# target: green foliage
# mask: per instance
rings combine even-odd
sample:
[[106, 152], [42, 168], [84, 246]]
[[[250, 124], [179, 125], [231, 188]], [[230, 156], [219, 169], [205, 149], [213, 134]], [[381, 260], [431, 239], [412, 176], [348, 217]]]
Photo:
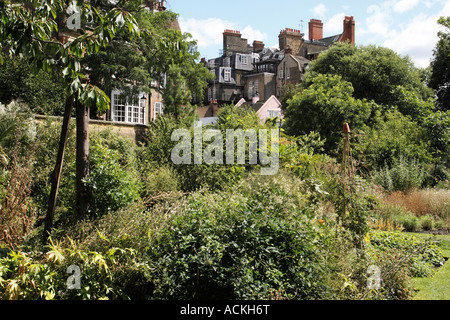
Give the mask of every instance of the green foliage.
[[311, 132], [310, 134], [297, 137], [291, 137], [283, 134], [280, 143], [280, 159], [283, 166], [294, 174], [302, 179], [307, 179], [320, 174], [320, 165], [327, 160], [326, 156], [320, 154], [325, 141], [321, 139], [319, 133]]
[[444, 262], [442, 254], [438, 246], [433, 243], [432, 241], [423, 239], [410, 235], [398, 232], [394, 232], [372, 231], [370, 234], [370, 246], [382, 251], [397, 251], [402, 252], [403, 257], [409, 265], [409, 270], [413, 277], [427, 277], [434, 274], [434, 268], [442, 266]]
[[407, 191], [420, 188], [423, 186], [429, 174], [427, 168], [420, 162], [414, 159], [409, 160], [401, 155], [399, 158], [395, 159], [393, 164], [390, 166], [387, 165], [379, 169], [374, 172], [374, 179], [375, 183], [383, 187], [387, 191]]
[[40, 70], [37, 74], [33, 74], [33, 70], [27, 60], [18, 58], [9, 58], [5, 60], [3, 65], [0, 65], [0, 102], [7, 104], [14, 100], [20, 100], [27, 104], [32, 112], [38, 114], [46, 114], [54, 116], [61, 116], [64, 111], [64, 86], [60, 78], [56, 72], [50, 74]]
[[217, 128], [223, 132], [224, 132], [228, 129], [238, 130], [237, 129], [247, 130], [252, 129], [257, 131], [260, 129], [264, 128], [259, 117], [254, 110], [248, 107], [236, 107], [233, 105], [225, 105], [220, 108], [218, 115]]
[[426, 99], [432, 95], [432, 94], [422, 81], [420, 72], [413, 64], [410, 58], [406, 57], [402, 57], [390, 49], [371, 45], [367, 46], [359, 46], [355, 47], [350, 44], [341, 43], [333, 46], [328, 50], [319, 56], [317, 60], [312, 63], [308, 72], [305, 86], [307, 87], [311, 84], [313, 79], [319, 74], [337, 75], [341, 76], [343, 80], [352, 83], [354, 90], [354, 97], [360, 100], [364, 99], [371, 100], [380, 105], [391, 106], [396, 105], [400, 102], [393, 93], [394, 89], [398, 86], [403, 86], [409, 91], [418, 92], [422, 98]]
[[150, 170], [146, 170], [146, 175], [141, 176], [142, 182], [141, 194], [143, 198], [146, 198], [153, 195], [175, 192], [180, 190], [180, 179], [176, 171], [171, 167], [166, 165], [158, 167], [157, 168], [156, 163]]
[[417, 159], [419, 163], [431, 163], [432, 158], [429, 152], [430, 143], [429, 145], [427, 131], [414, 122], [410, 118], [403, 116], [399, 111], [389, 111], [383, 115], [377, 112], [375, 116], [372, 120], [372, 125], [363, 127], [363, 133], [359, 136], [354, 144], [355, 152], [354, 150], [355, 157], [365, 165], [371, 168], [380, 168], [384, 166], [392, 166], [401, 157], [406, 160], [413, 159]]
[[155, 298], [162, 299], [261, 299], [268, 298], [270, 291], [281, 291], [283, 298], [296, 299], [319, 299], [325, 297], [324, 274], [321, 264], [321, 238], [319, 232], [314, 230], [313, 223], [299, 212], [291, 211], [284, 212], [277, 209], [282, 205], [280, 190], [276, 195], [271, 193], [271, 186], [267, 185], [246, 198], [237, 195], [221, 194], [201, 196], [195, 195], [189, 199], [188, 206], [182, 216], [175, 220], [166, 233], [162, 234], [155, 245], [149, 250], [156, 269], [155, 279], [156, 285]]
[[[230, 186], [234, 185], [244, 177], [245, 169], [243, 166], [198, 164], [200, 165], [186, 164], [175, 165], [172, 161], [171, 156], [172, 151], [178, 142], [171, 139], [174, 130], [183, 128], [189, 130], [192, 138], [194, 134], [192, 123], [186, 125], [171, 117], [159, 117], [155, 122], [151, 124], [147, 134], [145, 145], [141, 148], [140, 159], [145, 171], [142, 175], [148, 177], [151, 173], [147, 170], [152, 170], [161, 166], [171, 167], [178, 177], [179, 187], [181, 191], [194, 191], [203, 188], [214, 190], [219, 189], [225, 189]], [[194, 148], [192, 146], [191, 151], [191, 160], [193, 161]], [[202, 148], [202, 153], [206, 146], [206, 142], [204, 142]]]
[[327, 140], [324, 147], [326, 152], [332, 152], [336, 150], [337, 146], [341, 139], [342, 127], [347, 122], [353, 130], [360, 129], [368, 121], [374, 107], [374, 105], [365, 101], [355, 99], [353, 96], [354, 91], [351, 83], [342, 80], [341, 76], [333, 75], [323, 75], [319, 74], [316, 78], [312, 79], [311, 85], [300, 93], [296, 94], [289, 102], [286, 114], [286, 121], [285, 126], [287, 134], [296, 136], [307, 134], [311, 132], [318, 132], [322, 138]]
[[450, 63], [450, 17], [441, 17], [438, 22], [444, 29], [438, 33], [439, 40], [434, 50], [431, 65], [432, 72], [429, 83], [429, 86], [435, 90], [439, 101], [439, 106], [442, 111], [446, 111], [450, 110], [450, 71], [448, 67]]
[[[6, 258], [0, 259], [0, 278], [1, 298], [9, 300], [96, 300], [119, 299], [129, 299], [141, 293], [131, 290], [144, 279], [149, 267], [138, 262], [137, 254], [134, 250], [112, 247], [101, 252], [81, 250], [75, 242], [71, 241], [69, 247], [63, 247], [58, 243], [51, 243], [41, 254], [35, 253], [31, 254], [20, 251], [11, 251]], [[74, 274], [71, 266], [78, 267], [80, 272], [79, 289], [70, 289], [69, 285], [75, 285], [75, 280], [69, 277]], [[142, 295], [137, 298], [146, 297]]]
[[100, 138], [93, 138], [90, 150], [90, 174], [89, 179], [84, 183], [87, 183], [92, 193], [91, 207], [89, 210], [90, 217], [98, 217], [117, 210], [125, 206], [131, 202], [139, 199], [139, 182], [136, 169], [131, 166], [125, 166], [121, 165], [121, 160], [123, 156], [119, 151], [107, 147], [103, 142], [104, 140]]

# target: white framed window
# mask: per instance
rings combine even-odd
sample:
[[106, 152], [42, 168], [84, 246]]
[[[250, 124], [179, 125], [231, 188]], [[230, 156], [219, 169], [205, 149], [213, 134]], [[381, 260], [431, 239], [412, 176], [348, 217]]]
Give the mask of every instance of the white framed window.
[[224, 70], [224, 81], [226, 82], [230, 82], [231, 80], [231, 69], [228, 69], [228, 68]]
[[241, 62], [243, 65], [247, 65], [248, 63], [248, 57], [246, 56], [241, 56]]
[[290, 70], [288, 67], [286, 70], [286, 79], [290, 79]]
[[208, 88], [208, 101], [211, 101], [212, 99], [212, 88]]
[[280, 69], [279, 74], [279, 79], [284, 79], [284, 69]]
[[212, 100], [216, 100], [217, 98], [217, 90], [215, 86], [214, 86], [212, 90]]
[[272, 118], [279, 117], [279, 110], [270, 110], [268, 111], [269, 115], [269, 118]]
[[254, 83], [254, 92], [253, 96], [255, 97], [259, 97], [259, 82], [257, 79]]
[[112, 121], [118, 122], [122, 122], [138, 124], [145, 124], [145, 115], [146, 99], [143, 99], [140, 97], [147, 96], [142, 92], [138, 95], [132, 97], [128, 97], [124, 95], [121, 91], [113, 91], [111, 101], [111, 115]]
[[158, 116], [163, 114], [163, 111], [164, 107], [162, 102], [156, 102], [154, 103], [153, 114], [153, 119], [156, 120]]

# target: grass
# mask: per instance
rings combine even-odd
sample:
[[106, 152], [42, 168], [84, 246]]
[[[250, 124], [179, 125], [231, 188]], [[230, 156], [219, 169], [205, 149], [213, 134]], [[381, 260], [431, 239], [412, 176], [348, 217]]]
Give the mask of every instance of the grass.
[[[450, 261], [447, 261], [437, 272], [432, 278], [414, 278], [414, 286], [417, 291], [417, 293], [412, 300], [450, 300]], [[436, 241], [439, 241], [439, 246], [441, 247], [444, 257], [450, 258], [450, 236], [419, 234], [416, 235], [423, 238], [430, 238]]]

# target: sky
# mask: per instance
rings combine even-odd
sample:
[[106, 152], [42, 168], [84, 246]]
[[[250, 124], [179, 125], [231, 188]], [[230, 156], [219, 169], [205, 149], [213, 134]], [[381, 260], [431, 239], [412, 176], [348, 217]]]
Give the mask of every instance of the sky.
[[278, 34], [286, 28], [299, 29], [308, 40], [308, 22], [312, 19], [321, 19], [324, 24], [324, 37], [340, 34], [343, 30], [343, 21], [346, 16], [353, 16], [356, 22], [356, 45], [375, 45], [391, 48], [402, 56], [409, 55], [417, 67], [424, 68], [428, 66], [432, 57], [432, 53], [438, 40], [437, 33], [441, 29], [437, 23], [440, 16], [450, 16], [450, 0], [388, 0], [380, 1], [346, 0], [337, 1], [325, 0], [312, 1], [294, 0], [275, 1], [271, 0], [228, 0], [224, 1], [200, 0], [166, 0], [167, 9], [179, 14], [179, 21], [182, 32], [190, 33], [197, 44], [201, 56], [210, 59], [218, 57], [223, 41], [222, 33], [226, 29], [239, 30], [250, 45], [255, 40], [263, 41], [266, 47], [278, 47]]

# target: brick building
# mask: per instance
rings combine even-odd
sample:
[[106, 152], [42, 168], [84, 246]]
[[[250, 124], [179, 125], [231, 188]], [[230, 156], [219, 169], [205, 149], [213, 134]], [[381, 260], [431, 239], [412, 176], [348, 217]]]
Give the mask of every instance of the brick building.
[[219, 105], [226, 104], [235, 104], [243, 99], [250, 103], [263, 103], [273, 96], [279, 97], [281, 88], [286, 85], [300, 83], [311, 61], [317, 58], [320, 53], [325, 51], [335, 43], [348, 41], [355, 45], [355, 21], [353, 17], [345, 17], [343, 24], [343, 32], [333, 36], [324, 37], [323, 22], [312, 18], [309, 23], [309, 39], [305, 39], [301, 30], [286, 28], [279, 33], [279, 48], [266, 48], [263, 42], [255, 41], [249, 46], [247, 39], [243, 39], [240, 31], [226, 29], [223, 33], [223, 56], [203, 62], [217, 78], [208, 83], [207, 93], [204, 100], [206, 105], [213, 100]]

